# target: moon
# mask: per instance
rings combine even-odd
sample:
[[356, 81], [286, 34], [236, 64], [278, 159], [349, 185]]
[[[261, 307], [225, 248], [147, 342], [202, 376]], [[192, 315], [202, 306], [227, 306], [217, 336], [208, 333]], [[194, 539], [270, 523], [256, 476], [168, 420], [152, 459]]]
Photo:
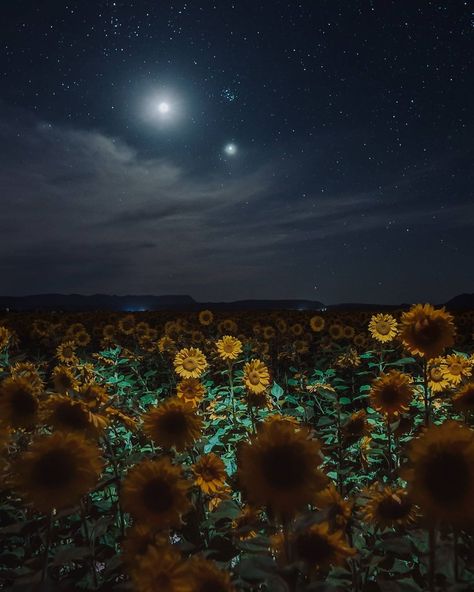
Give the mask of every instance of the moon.
[[232, 156], [236, 154], [237, 152], [237, 146], [233, 143], [228, 143], [224, 148], [225, 153], [230, 156]]
[[160, 114], [165, 114], [169, 113], [171, 108], [169, 103], [165, 101], [163, 101], [158, 104], [158, 110]]

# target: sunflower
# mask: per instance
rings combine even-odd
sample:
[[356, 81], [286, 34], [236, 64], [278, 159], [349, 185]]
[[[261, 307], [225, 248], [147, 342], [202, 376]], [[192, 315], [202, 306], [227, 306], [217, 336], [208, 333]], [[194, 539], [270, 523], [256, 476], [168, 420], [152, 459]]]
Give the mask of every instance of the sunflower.
[[213, 323], [214, 317], [213, 313], [209, 310], [203, 310], [199, 312], [198, 319], [200, 324], [206, 326], [208, 326]]
[[344, 335], [344, 330], [342, 325], [338, 323], [334, 323], [329, 326], [328, 331], [330, 338], [337, 341], [338, 340], [342, 339]]
[[382, 343], [390, 342], [397, 336], [397, 321], [392, 315], [381, 313], [372, 316], [368, 326], [371, 336], [376, 340]]
[[97, 415], [93, 415], [82, 401], [75, 400], [65, 395], [58, 395], [54, 394], [49, 397], [44, 406], [44, 420], [46, 424], [53, 426], [56, 430], [77, 432], [96, 437], [104, 430], [107, 424], [106, 418]]
[[192, 348], [184, 348], [177, 352], [174, 361], [174, 368], [176, 373], [182, 378], [199, 378], [205, 370], [207, 366], [206, 358], [200, 349], [190, 347]]
[[322, 316], [318, 315], [316, 315], [310, 318], [310, 327], [313, 332], [319, 332], [323, 331], [325, 324], [325, 320]]
[[62, 365], [57, 365], [53, 370], [52, 375], [52, 379], [55, 390], [59, 393], [65, 393], [69, 391], [77, 389], [79, 384], [72, 371], [69, 367]]
[[135, 330], [135, 319], [133, 315], [124, 315], [118, 322], [118, 328], [120, 332], [126, 335], [132, 335]]
[[251, 437], [250, 443], [243, 444], [239, 456], [239, 482], [252, 505], [265, 505], [273, 512], [282, 517], [290, 515], [313, 501], [315, 493], [321, 490], [327, 483], [327, 478], [318, 468], [322, 461], [319, 443], [310, 438], [309, 430], [302, 428], [297, 429], [288, 422], [278, 421], [263, 424], [257, 434]]
[[85, 347], [91, 342], [91, 338], [89, 334], [86, 330], [84, 330], [75, 334], [73, 341], [79, 346], [81, 347]]
[[270, 382], [270, 377], [268, 369], [264, 363], [257, 359], [254, 359], [244, 365], [243, 374], [243, 380], [246, 387], [251, 393], [259, 394], [265, 391]]
[[149, 546], [145, 554], [138, 558], [136, 568], [131, 571], [133, 585], [136, 592], [192, 592], [189, 570], [186, 563], [182, 560], [179, 552], [170, 545], [161, 547]]
[[408, 453], [410, 466], [402, 472], [402, 476], [408, 483], [408, 490], [412, 498], [428, 516], [448, 521], [467, 521], [474, 517], [474, 506], [472, 502], [474, 495], [474, 432], [463, 424], [453, 421], [447, 421], [440, 425], [434, 425], [426, 429], [421, 436], [412, 441]]
[[105, 407], [109, 403], [110, 397], [106, 390], [106, 388], [93, 381], [90, 381], [80, 386], [77, 390], [77, 394], [81, 401], [91, 409]]
[[446, 363], [444, 358], [439, 357], [429, 359], [427, 366], [427, 371], [428, 385], [433, 393], [439, 393], [448, 389], [450, 385], [449, 381], [445, 374], [445, 369]]
[[263, 339], [268, 340], [274, 339], [276, 335], [276, 331], [274, 327], [272, 326], [265, 326], [262, 333], [263, 335]]
[[342, 433], [345, 444], [349, 445], [361, 439], [364, 435], [368, 434], [369, 428], [367, 421], [367, 415], [364, 409], [359, 411], [352, 413], [342, 427]]
[[195, 477], [195, 484], [206, 494], [214, 494], [225, 486], [226, 474], [224, 462], [215, 454], [211, 452], [201, 457], [193, 466], [193, 470]]
[[199, 437], [202, 429], [202, 420], [196, 413], [193, 406], [177, 398], [173, 398], [166, 401], [157, 406], [151, 408], [146, 414], [143, 419], [143, 430], [156, 444], [164, 448], [170, 448], [175, 447], [177, 451], [182, 451], [193, 444]]
[[13, 484], [18, 493], [34, 506], [38, 510], [45, 513], [76, 504], [86, 494], [95, 486], [98, 481], [103, 465], [99, 448], [81, 435], [65, 432], [58, 432], [48, 436], [44, 436], [33, 442], [28, 451], [23, 454], [16, 462], [13, 472]]
[[446, 356], [443, 368], [444, 377], [448, 380], [451, 385], [457, 386], [461, 383], [463, 379], [468, 378], [472, 372], [472, 364], [469, 358], [459, 355], [454, 354]]
[[470, 382], [465, 385], [454, 395], [452, 400], [455, 408], [462, 412], [468, 412], [474, 410], [474, 382]]
[[232, 334], [236, 334], [238, 331], [238, 326], [236, 322], [232, 319], [226, 319], [219, 323], [218, 328], [219, 332], [223, 333]]
[[2, 326], [0, 326], [0, 351], [1, 351], [7, 347], [9, 343], [11, 337], [11, 333], [10, 332], [6, 327]]
[[330, 532], [330, 526], [328, 522], [324, 522], [317, 524], [313, 524], [294, 533], [291, 538], [291, 545], [296, 560], [305, 564], [310, 571], [328, 569], [330, 566], [343, 564], [348, 557], [355, 555], [356, 550], [348, 546], [345, 540], [343, 532], [339, 530], [334, 532]]
[[378, 528], [382, 529], [408, 525], [416, 520], [416, 509], [406, 490], [401, 488], [383, 486], [376, 483], [365, 492], [366, 502], [362, 509], [362, 514], [365, 521], [373, 524]]
[[236, 338], [232, 336], [226, 335], [219, 339], [216, 343], [216, 347], [219, 355], [221, 359], [231, 361], [236, 360], [242, 351], [242, 343]]
[[187, 498], [187, 493], [191, 484], [182, 477], [181, 469], [173, 465], [166, 456], [158, 460], [145, 460], [134, 466], [125, 477], [122, 486], [121, 497], [124, 510], [130, 513], [135, 519], [146, 523], [155, 528], [161, 528], [178, 527], [181, 523], [181, 515], [188, 511], [190, 504]]
[[165, 335], [158, 340], [158, 348], [160, 352], [160, 353], [169, 352], [173, 351], [175, 346], [175, 342], [172, 338], [167, 335]]
[[453, 317], [450, 313], [446, 312], [444, 308], [436, 309], [431, 304], [419, 304], [413, 306], [409, 311], [402, 314], [401, 323], [400, 336], [404, 346], [412, 355], [419, 355], [428, 359], [440, 356], [446, 348], [451, 347], [454, 343], [454, 339], [456, 330]]
[[230, 574], [218, 568], [214, 562], [201, 557], [194, 556], [188, 563], [190, 571], [191, 588], [192, 592], [234, 592], [234, 588], [231, 583]]
[[127, 530], [125, 537], [122, 543], [122, 559], [131, 571], [137, 567], [137, 563], [141, 557], [145, 555], [150, 546], [160, 547], [169, 543], [169, 536], [163, 533], [158, 533], [146, 524], [137, 524]]
[[58, 346], [56, 352], [56, 356], [62, 364], [70, 365], [74, 365], [78, 363], [78, 359], [76, 355], [76, 343], [73, 341], [66, 341]]
[[314, 506], [320, 510], [325, 510], [327, 514], [327, 519], [330, 524], [338, 528], [344, 528], [351, 516], [353, 504], [349, 501], [344, 499], [340, 494], [332, 481], [328, 486], [316, 494], [314, 501]]
[[408, 410], [410, 402], [413, 396], [413, 388], [411, 384], [411, 377], [396, 370], [392, 370], [385, 374], [381, 374], [372, 384], [370, 395], [371, 403], [374, 408], [381, 413], [389, 417], [396, 416]]
[[18, 376], [5, 378], [0, 385], [0, 422], [4, 427], [19, 428], [30, 428], [34, 426], [38, 420], [39, 402], [34, 385], [26, 378]]
[[343, 335], [345, 339], [349, 340], [353, 339], [355, 335], [355, 328], [349, 325], [345, 325], [343, 328]]
[[177, 397], [184, 399], [184, 401], [191, 404], [195, 407], [197, 407], [203, 398], [206, 392], [204, 385], [196, 378], [188, 378], [180, 381], [177, 386]]
[[19, 376], [24, 378], [29, 381], [35, 393], [38, 395], [42, 393], [44, 389], [44, 382], [40, 375], [37, 367], [33, 363], [29, 362], [18, 362], [10, 367], [10, 373], [13, 378]]
[[112, 341], [113, 340], [115, 336], [116, 330], [115, 326], [111, 324], [106, 324], [102, 329], [102, 337], [108, 341]]
[[291, 334], [295, 337], [299, 337], [300, 336], [304, 333], [304, 329], [302, 324], [300, 323], [295, 323], [290, 326], [290, 330]]

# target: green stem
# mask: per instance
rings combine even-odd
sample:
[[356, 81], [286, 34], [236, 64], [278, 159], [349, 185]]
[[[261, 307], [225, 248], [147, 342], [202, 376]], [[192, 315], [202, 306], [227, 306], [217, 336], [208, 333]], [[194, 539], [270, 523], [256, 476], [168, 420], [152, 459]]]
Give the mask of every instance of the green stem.
[[229, 385], [231, 398], [232, 412], [232, 417], [234, 424], [236, 420], [235, 400], [234, 391], [234, 387], [232, 369], [232, 363], [230, 360], [228, 363], [228, 369]]

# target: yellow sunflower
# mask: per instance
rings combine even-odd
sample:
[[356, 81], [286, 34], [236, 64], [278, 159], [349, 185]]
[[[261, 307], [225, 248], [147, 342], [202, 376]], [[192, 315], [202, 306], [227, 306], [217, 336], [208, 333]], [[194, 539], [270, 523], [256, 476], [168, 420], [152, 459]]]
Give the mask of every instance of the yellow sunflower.
[[231, 361], [236, 360], [242, 351], [242, 343], [236, 338], [232, 336], [226, 335], [220, 339], [216, 342], [216, 346], [218, 354], [221, 359]]
[[369, 331], [373, 338], [382, 343], [390, 342], [397, 336], [397, 321], [392, 315], [381, 313], [372, 316], [368, 327]]
[[224, 463], [220, 457], [211, 452], [201, 457], [193, 466], [193, 470], [195, 477], [195, 484], [206, 494], [213, 494], [222, 489], [225, 485], [226, 477], [227, 477]]
[[150, 409], [143, 418], [143, 430], [156, 444], [166, 449], [174, 447], [177, 451], [182, 451], [193, 444], [199, 437], [202, 429], [202, 419], [197, 415], [193, 406], [177, 398], [166, 400], [166, 401], [157, 406]]
[[408, 492], [412, 498], [428, 516], [451, 522], [466, 522], [474, 517], [474, 455], [474, 432], [463, 424], [453, 421], [447, 421], [441, 425], [434, 425], [426, 429], [421, 436], [412, 441], [408, 453], [410, 466], [402, 472], [402, 476], [408, 483]]
[[338, 340], [342, 339], [344, 336], [344, 330], [342, 325], [338, 323], [334, 323], [329, 326], [328, 331], [330, 338], [337, 341]]
[[270, 383], [270, 376], [269, 371], [266, 365], [258, 359], [254, 359], [244, 365], [243, 374], [243, 380], [246, 387], [251, 393], [259, 394], [264, 392]]
[[62, 364], [70, 365], [74, 365], [78, 363], [78, 359], [76, 353], [76, 345], [74, 341], [66, 341], [58, 346], [56, 352], [56, 356]]
[[44, 382], [40, 375], [37, 367], [33, 363], [29, 362], [17, 362], [10, 367], [10, 374], [14, 377], [23, 377], [29, 381], [35, 393], [39, 395], [43, 392], [44, 388]]
[[470, 382], [465, 385], [454, 395], [452, 400], [455, 408], [462, 412], [468, 412], [474, 410], [474, 382]]
[[328, 486], [316, 494], [314, 501], [314, 506], [320, 510], [325, 510], [327, 514], [327, 519], [330, 524], [338, 528], [344, 528], [351, 517], [353, 503], [344, 499], [340, 494], [332, 481]]
[[174, 350], [175, 346], [175, 342], [172, 338], [167, 335], [165, 335], [158, 340], [158, 348], [161, 353], [167, 352], [171, 352]]
[[30, 429], [37, 423], [40, 404], [34, 387], [28, 379], [20, 376], [16, 377], [7, 377], [0, 385], [0, 423], [5, 427], [10, 427], [14, 429], [21, 428]]
[[203, 310], [199, 312], [198, 319], [200, 324], [205, 326], [209, 326], [213, 322], [214, 318], [212, 311], [208, 310]]
[[200, 349], [190, 347], [192, 348], [184, 348], [178, 351], [174, 359], [174, 368], [176, 373], [182, 378], [199, 378], [207, 367], [207, 362], [204, 355]]
[[61, 393], [66, 393], [71, 390], [74, 390], [78, 388], [79, 383], [74, 375], [72, 370], [68, 367], [63, 365], [58, 365], [53, 369], [52, 376], [53, 385], [56, 392]]
[[318, 315], [316, 315], [310, 318], [310, 326], [312, 331], [315, 332], [319, 332], [323, 331], [325, 324], [325, 320], [322, 316]]
[[141, 557], [145, 555], [150, 546], [161, 547], [169, 543], [169, 536], [162, 532], [158, 533], [147, 525], [139, 523], [128, 529], [121, 545], [122, 549], [122, 559], [131, 572], [137, 568], [137, 564]]
[[48, 436], [42, 437], [32, 443], [28, 451], [23, 454], [17, 461], [12, 472], [14, 487], [20, 495], [33, 505], [37, 510], [47, 513], [54, 509], [60, 509], [78, 503], [81, 497], [88, 493], [97, 483], [103, 466], [100, 449], [81, 435], [64, 432], [58, 432]]
[[128, 512], [136, 519], [153, 527], [162, 529], [172, 527], [178, 527], [181, 523], [181, 515], [187, 512], [190, 507], [187, 493], [191, 484], [183, 478], [181, 468], [172, 465], [167, 456], [155, 461], [148, 460], [143, 461], [133, 467], [125, 477], [122, 486], [121, 497], [124, 510]]
[[6, 327], [2, 326], [0, 326], [0, 351], [1, 351], [7, 347], [9, 343], [11, 337], [11, 333], [10, 332]]
[[75, 400], [68, 396], [59, 394], [54, 394], [49, 397], [44, 405], [44, 420], [46, 424], [51, 425], [55, 430], [77, 432], [82, 433], [85, 435], [96, 437], [100, 435], [107, 425], [107, 419], [97, 414], [92, 414], [86, 405], [81, 400]]
[[251, 437], [250, 443], [244, 443], [239, 452], [238, 467], [239, 482], [248, 499], [253, 505], [266, 506], [274, 513], [282, 517], [291, 515], [313, 501], [316, 493], [326, 486], [327, 478], [318, 468], [322, 461], [319, 443], [310, 437], [309, 431], [305, 428], [296, 429], [290, 422], [278, 421], [263, 424], [257, 434]]
[[120, 332], [126, 335], [132, 335], [135, 330], [135, 319], [133, 315], [124, 315], [118, 322], [118, 327]]
[[206, 392], [204, 385], [196, 378], [188, 378], [180, 381], [177, 386], [177, 396], [182, 399], [186, 402], [191, 404], [196, 408], [202, 400]]
[[396, 370], [392, 370], [387, 373], [381, 374], [372, 384], [370, 395], [371, 403], [374, 408], [381, 413], [389, 417], [396, 416], [408, 410], [409, 404], [413, 397], [413, 387], [411, 383], [411, 377]]
[[191, 581], [187, 564], [182, 560], [179, 552], [169, 545], [158, 548], [154, 546], [149, 546], [145, 554], [138, 558], [136, 568], [132, 570], [132, 580], [135, 592], [192, 592]]
[[192, 592], [234, 592], [234, 588], [231, 583], [230, 574], [218, 568], [214, 562], [201, 557], [194, 556], [188, 563], [190, 574], [191, 588]]
[[431, 304], [419, 304], [414, 306], [407, 312], [403, 312], [401, 320], [400, 337], [406, 349], [413, 355], [419, 355], [428, 359], [442, 355], [445, 349], [453, 345], [456, 331], [453, 316], [444, 309], [435, 309]]
[[469, 358], [457, 354], [453, 354], [446, 356], [443, 368], [444, 377], [448, 380], [451, 385], [457, 386], [466, 378], [472, 375], [472, 364]]
[[413, 522], [416, 518], [416, 508], [410, 498], [407, 491], [401, 488], [383, 486], [377, 483], [366, 490], [365, 494], [366, 502], [362, 508], [362, 514], [365, 521], [373, 524], [380, 529], [391, 528], [397, 526], [405, 526]]
[[433, 393], [439, 393], [449, 389], [450, 383], [445, 374], [446, 363], [444, 358], [438, 357], [429, 359], [427, 366], [427, 371], [428, 385]]

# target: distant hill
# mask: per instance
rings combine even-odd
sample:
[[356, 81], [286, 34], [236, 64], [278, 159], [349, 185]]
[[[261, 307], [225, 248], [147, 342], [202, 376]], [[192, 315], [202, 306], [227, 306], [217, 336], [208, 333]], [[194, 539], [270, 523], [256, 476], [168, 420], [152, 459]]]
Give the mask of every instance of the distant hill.
[[[127, 295], [123, 296], [99, 294], [92, 295], [68, 294], [40, 294], [18, 297], [0, 296], [0, 310], [23, 311], [91, 311], [97, 310], [112, 311], [134, 311], [157, 310], [195, 311], [206, 309], [217, 311], [260, 310], [306, 310], [310, 311], [333, 310], [382, 310], [407, 309], [411, 304], [391, 304], [345, 303], [330, 305], [326, 305], [319, 301], [291, 299], [283, 299], [279, 300], [263, 299], [242, 300], [231, 302], [198, 302], [189, 295]], [[453, 310], [474, 309], [474, 294], [461, 294], [443, 304], [449, 309]]]

